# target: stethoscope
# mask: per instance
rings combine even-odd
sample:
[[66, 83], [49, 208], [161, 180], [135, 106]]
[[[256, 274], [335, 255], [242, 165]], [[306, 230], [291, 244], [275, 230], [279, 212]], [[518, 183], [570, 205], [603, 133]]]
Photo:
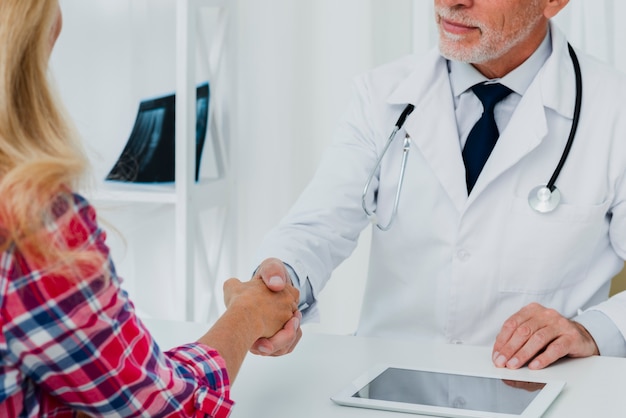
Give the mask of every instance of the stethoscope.
[[[572, 46], [568, 43], [568, 48], [575, 74], [576, 90], [575, 105], [573, 119], [568, 139], [559, 162], [547, 184], [537, 186], [530, 191], [528, 198], [529, 207], [540, 213], [547, 213], [556, 209], [560, 202], [561, 194], [555, 184], [568, 156], [578, 127], [582, 101], [582, 76], [578, 58]], [[407, 118], [414, 109], [414, 105], [408, 104], [400, 115], [387, 141], [383, 150], [369, 176], [362, 194], [362, 208], [368, 217], [375, 217], [374, 213], [367, 209], [366, 200], [373, 178], [380, 167], [381, 162], [398, 132], [403, 126]], [[402, 189], [408, 155], [410, 148], [410, 138], [407, 133], [404, 138], [402, 161], [392, 211], [388, 222], [385, 226], [375, 220], [375, 224], [380, 230], [385, 231], [389, 230], [397, 216], [399, 201]]]

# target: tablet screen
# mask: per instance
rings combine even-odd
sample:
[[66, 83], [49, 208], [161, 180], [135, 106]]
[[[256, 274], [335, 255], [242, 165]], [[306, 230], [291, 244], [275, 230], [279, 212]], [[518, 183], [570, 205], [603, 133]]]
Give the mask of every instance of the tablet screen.
[[505, 380], [498, 378], [462, 375], [418, 370], [395, 368], [387, 368], [369, 383], [354, 393], [352, 397], [432, 406], [516, 415], [521, 415], [544, 387], [546, 383]]

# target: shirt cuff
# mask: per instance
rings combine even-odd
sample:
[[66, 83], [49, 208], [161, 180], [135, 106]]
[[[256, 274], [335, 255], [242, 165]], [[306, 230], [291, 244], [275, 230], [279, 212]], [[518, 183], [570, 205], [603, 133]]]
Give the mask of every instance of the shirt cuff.
[[626, 340], [619, 330], [609, 317], [600, 311], [596, 310], [589, 310], [579, 314], [579, 315], [572, 319], [584, 326], [594, 339], [601, 356], [626, 357]]
[[313, 307], [315, 300], [313, 293], [312, 287], [307, 277], [304, 281], [304, 283], [301, 283], [300, 279], [294, 269], [287, 263], [283, 263], [286, 268], [293, 285], [299, 289], [300, 295], [299, 304], [298, 308], [303, 314]]

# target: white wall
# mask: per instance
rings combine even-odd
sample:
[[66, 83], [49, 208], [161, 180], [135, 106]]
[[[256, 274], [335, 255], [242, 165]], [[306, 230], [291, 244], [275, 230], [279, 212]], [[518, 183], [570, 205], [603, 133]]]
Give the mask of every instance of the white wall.
[[[410, 18], [402, 18], [402, 8], [410, 7], [410, 1], [317, 0], [313, 2], [294, 2], [290, 0], [239, 0], [239, 126], [240, 134], [238, 164], [240, 186], [240, 227], [242, 234], [239, 247], [244, 261], [249, 258], [244, 255], [255, 251], [261, 236], [282, 217], [310, 178], [325, 146], [348, 101], [352, 77], [378, 63], [410, 51]], [[373, 32], [375, 16], [380, 17], [380, 7], [385, 4], [391, 4], [383, 15], [400, 10], [396, 25]], [[403, 32], [392, 45], [380, 41], [396, 34]]]
[[[282, 218], [309, 180], [349, 100], [352, 80], [356, 74], [412, 51], [412, 0], [318, 0], [306, 2], [287, 0], [240, 0], [239, 5], [239, 113], [240, 147], [238, 164], [239, 186], [239, 241], [240, 277], [247, 277], [255, 266], [249, 264], [264, 234]], [[367, 264], [368, 236], [366, 232], [356, 253], [337, 270], [321, 299], [322, 323], [319, 329], [343, 333], [353, 331], [356, 324]]]

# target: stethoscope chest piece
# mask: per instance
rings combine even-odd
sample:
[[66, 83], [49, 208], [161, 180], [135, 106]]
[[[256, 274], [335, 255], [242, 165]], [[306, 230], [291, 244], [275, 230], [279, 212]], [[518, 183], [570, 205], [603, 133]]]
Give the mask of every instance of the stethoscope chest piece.
[[531, 190], [528, 197], [528, 201], [531, 208], [540, 213], [547, 213], [553, 211], [558, 205], [560, 201], [561, 195], [558, 189], [554, 186], [552, 191], [546, 186], [537, 186]]

